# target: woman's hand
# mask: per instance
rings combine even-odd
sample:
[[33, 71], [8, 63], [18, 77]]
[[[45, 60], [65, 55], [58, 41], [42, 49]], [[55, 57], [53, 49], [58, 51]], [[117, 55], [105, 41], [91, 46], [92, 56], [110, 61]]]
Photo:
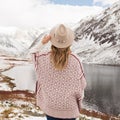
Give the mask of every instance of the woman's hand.
[[45, 35], [42, 39], [42, 44], [45, 44], [49, 42], [51, 38], [51, 36], [49, 35]]

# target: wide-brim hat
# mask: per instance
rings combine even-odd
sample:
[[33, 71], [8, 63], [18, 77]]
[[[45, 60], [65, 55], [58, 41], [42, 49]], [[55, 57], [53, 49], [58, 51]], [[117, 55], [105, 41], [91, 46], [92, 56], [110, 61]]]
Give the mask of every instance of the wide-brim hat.
[[52, 45], [53, 45], [58, 48], [65, 48], [72, 45], [72, 43], [74, 40], [74, 32], [68, 27], [62, 24], [58, 24], [60, 25], [57, 25], [51, 29], [50, 33], [51, 39], [51, 41]]

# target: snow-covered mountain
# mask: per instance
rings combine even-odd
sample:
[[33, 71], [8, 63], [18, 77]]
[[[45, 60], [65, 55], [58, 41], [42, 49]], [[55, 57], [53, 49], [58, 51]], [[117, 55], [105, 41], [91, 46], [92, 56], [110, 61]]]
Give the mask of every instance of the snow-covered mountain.
[[76, 52], [84, 61], [85, 62], [89, 62], [101, 64], [120, 64], [120, 1], [118, 1], [110, 7], [106, 9], [100, 14], [97, 15], [93, 17], [87, 17], [87, 18], [80, 21], [76, 26], [77, 26], [75, 29], [75, 39], [76, 43], [73, 48]]
[[43, 33], [44, 30], [45, 32], [45, 28], [28, 28], [30, 29], [26, 28], [27, 29], [12, 27], [0, 27], [0, 54], [16, 55], [20, 55], [20, 54], [28, 49], [31, 45], [34, 40], [42, 33]]
[[[110, 7], [104, 10], [101, 14], [83, 19], [78, 23], [71, 27], [74, 29], [75, 33], [75, 41], [72, 47], [73, 52], [76, 52], [80, 57], [83, 62], [93, 63], [102, 64], [112, 64], [112, 65], [116, 64], [116, 65], [120, 64], [120, 1], [119, 1], [115, 3]], [[0, 54], [4, 54], [17, 55], [25, 54], [29, 52], [28, 48], [33, 48], [38, 42], [43, 34], [48, 32], [49, 30], [45, 28], [34, 28], [24, 29], [18, 28], [12, 27], [14, 28], [3, 27], [5, 28], [0, 27]], [[49, 46], [49, 45], [50, 44], [46, 45]]]

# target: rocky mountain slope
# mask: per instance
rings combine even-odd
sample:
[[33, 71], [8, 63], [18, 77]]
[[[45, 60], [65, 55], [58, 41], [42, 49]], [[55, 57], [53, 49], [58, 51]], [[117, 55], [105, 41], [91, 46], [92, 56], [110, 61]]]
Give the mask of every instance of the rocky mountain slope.
[[76, 46], [74, 45], [76, 53], [85, 61], [83, 62], [89, 62], [103, 64], [120, 64], [120, 1], [118, 1], [110, 7], [104, 10], [102, 13], [97, 15], [93, 17], [89, 17], [80, 21], [76, 26], [77, 26], [75, 29], [75, 36]]
[[0, 54], [15, 55], [19, 55], [23, 52], [27, 50], [31, 45], [34, 40], [46, 29], [42, 28], [32, 28], [28, 29], [27, 27], [27, 29], [12, 27], [0, 27]]
[[[108, 64], [113, 65], [120, 65], [120, 1], [119, 1], [115, 3], [110, 7], [104, 10], [101, 14], [83, 19], [78, 23], [74, 25], [72, 25], [75, 32], [75, 41], [72, 47], [73, 52], [75, 52], [79, 55], [81, 60], [86, 63]], [[26, 57], [26, 53], [29, 53], [29, 49], [33, 48], [38, 42], [43, 34], [48, 32], [49, 30], [45, 28], [32, 28], [28, 29], [14, 28], [4, 28], [0, 27], [0, 54], [6, 54], [20, 56], [21, 54]], [[49, 43], [45, 49], [49, 49], [50, 44]]]

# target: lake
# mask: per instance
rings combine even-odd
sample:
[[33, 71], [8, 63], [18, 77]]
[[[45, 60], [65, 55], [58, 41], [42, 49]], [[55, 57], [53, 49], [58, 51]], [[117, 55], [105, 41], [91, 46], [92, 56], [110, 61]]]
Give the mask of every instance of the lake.
[[[90, 109], [94, 109], [100, 111], [104, 113], [116, 115], [120, 114], [120, 67], [114, 66], [93, 65], [84, 64], [84, 69], [87, 82], [87, 87], [85, 91], [84, 107], [86, 107]], [[26, 65], [22, 66], [17, 66], [7, 71], [2, 74], [8, 75], [10, 77], [15, 78], [15, 82], [17, 87], [13, 89], [25, 90], [29, 90], [34, 91], [35, 89], [35, 83], [36, 79], [33, 65]]]
[[120, 114], [120, 67], [118, 66], [112, 66], [94, 65], [90, 65], [84, 64], [84, 69], [86, 77], [87, 83], [87, 88], [85, 92], [85, 103], [87, 104], [87, 108], [89, 105], [89, 108], [94, 108], [104, 113], [116, 115]]

